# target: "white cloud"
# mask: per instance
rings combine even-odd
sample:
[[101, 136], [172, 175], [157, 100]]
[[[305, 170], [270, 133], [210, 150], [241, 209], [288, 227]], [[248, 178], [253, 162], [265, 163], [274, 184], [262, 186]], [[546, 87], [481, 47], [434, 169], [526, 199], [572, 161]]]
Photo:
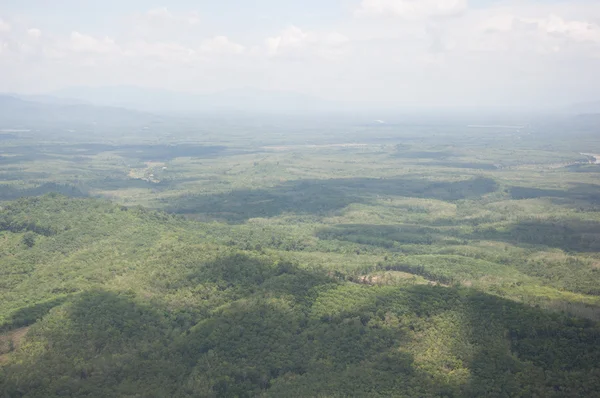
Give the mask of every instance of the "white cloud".
[[201, 52], [216, 54], [240, 54], [244, 52], [245, 48], [244, 46], [237, 43], [231, 41], [225, 36], [216, 36], [216, 37], [209, 39], [203, 41], [200, 47]]
[[200, 21], [200, 17], [197, 11], [193, 11], [186, 13], [172, 13], [167, 7], [158, 7], [160, 8], [149, 9], [146, 13], [136, 16], [138, 21], [138, 22], [170, 24], [197, 25]]
[[[468, 9], [466, 0], [354, 0], [357, 15], [376, 18], [335, 18], [319, 21], [320, 28], [291, 25], [268, 30], [272, 23], [258, 28], [252, 17], [231, 11], [236, 23], [229, 26], [199, 17], [198, 13], [160, 8], [115, 18], [105, 31], [85, 31], [66, 25], [67, 35], [45, 27], [43, 33], [29, 27], [43, 26], [34, 19], [6, 15], [0, 24], [0, 53], [0, 75], [11, 77], [0, 81], [0, 88], [37, 90], [40, 74], [45, 74], [44, 84], [55, 87], [75, 84], [76, 79], [83, 84], [93, 79], [98, 84], [164, 85], [173, 88], [217, 90], [226, 87], [254, 86], [280, 90], [304, 91], [339, 99], [353, 98], [394, 103], [490, 103], [517, 100], [530, 103], [550, 101], [556, 91], [574, 97], [581, 95], [597, 96], [600, 88], [597, 72], [600, 68], [600, 2], [578, 0], [555, 2], [524, 0], [498, 0]], [[73, 27], [82, 24], [73, 17]]]
[[587, 42], [596, 42], [600, 43], [600, 26], [589, 22], [573, 20], [569, 21], [555, 15], [548, 16], [550, 17], [539, 19], [521, 19], [522, 22], [536, 25], [539, 30], [545, 33], [552, 35], [561, 36], [576, 41]]
[[[532, 16], [531, 12], [522, 12], [519, 16], [519, 9], [513, 9], [494, 13], [488, 12], [486, 16], [476, 20], [477, 16], [469, 18], [462, 22], [462, 26], [454, 26], [447, 34], [459, 37], [463, 49], [493, 53], [503, 53], [524, 54], [529, 53], [548, 54], [565, 53], [564, 57], [589, 57], [600, 52], [600, 26], [584, 20], [583, 15], [569, 19], [552, 14], [548, 16]], [[544, 14], [544, 10], [540, 9], [539, 14]]]
[[141, 60], [148, 59], [157, 59], [162, 61], [166, 61], [170, 63], [186, 63], [193, 57], [196, 55], [196, 51], [179, 43], [173, 42], [158, 42], [136, 41], [124, 46], [123, 54], [130, 58], [137, 58]]
[[325, 44], [329, 46], [334, 46], [343, 45], [350, 41], [349, 40], [346, 36], [340, 33], [336, 32], [333, 32], [326, 34], [323, 36], [321, 41]]
[[11, 29], [11, 25], [6, 22], [2, 19], [0, 17], [0, 32], [9, 32]]
[[69, 50], [76, 52], [106, 54], [119, 51], [119, 46], [111, 39], [107, 37], [103, 39], [97, 39], [91, 36], [85, 35], [75, 31], [71, 33], [69, 45]]
[[267, 53], [272, 56], [279, 55], [291, 55], [310, 54], [331, 57], [339, 54], [344, 44], [348, 43], [349, 39], [345, 36], [337, 32], [319, 33], [321, 32], [306, 32], [295, 26], [290, 26], [277, 36], [271, 37], [266, 39]]
[[136, 13], [125, 18], [124, 23], [121, 27], [122, 33], [120, 36], [131, 40], [162, 41], [179, 41], [184, 39], [195, 38], [201, 33], [205, 34], [208, 32], [203, 32], [200, 17], [198, 13], [194, 11], [186, 12], [174, 12], [167, 8], [164, 7], [160, 8], [155, 8], [142, 13]]
[[509, 31], [513, 29], [513, 25], [516, 19], [515, 15], [499, 13], [501, 14], [495, 14], [481, 21], [478, 25], [478, 29], [484, 33], [489, 32], [504, 32]]
[[151, 9], [146, 12], [146, 16], [158, 18], [169, 19], [173, 18], [173, 14], [170, 13], [166, 7], [160, 7], [152, 9]]
[[535, 32], [549, 35], [555, 37], [560, 37], [583, 42], [587, 41], [592, 42], [600, 42], [600, 25], [580, 20], [568, 20], [562, 17], [556, 15], [552, 15], [545, 17], [526, 17], [500, 13], [492, 16], [486, 19], [479, 24], [479, 30], [490, 32], [511, 32], [509, 31]]
[[291, 26], [284, 30], [280, 35], [275, 37], [271, 37], [267, 39], [267, 46], [269, 54], [274, 55], [283, 50], [291, 48], [299, 48], [305, 45], [308, 38], [308, 34], [304, 32], [299, 28], [295, 26]]
[[41, 30], [34, 28], [30, 28], [32, 29], [28, 29], [27, 32], [28, 36], [34, 39], [36, 39], [40, 38], [42, 34]]
[[358, 16], [394, 16], [409, 19], [419, 19], [432, 17], [457, 15], [467, 10], [468, 6], [467, 0], [363, 0], [359, 7], [354, 14]]

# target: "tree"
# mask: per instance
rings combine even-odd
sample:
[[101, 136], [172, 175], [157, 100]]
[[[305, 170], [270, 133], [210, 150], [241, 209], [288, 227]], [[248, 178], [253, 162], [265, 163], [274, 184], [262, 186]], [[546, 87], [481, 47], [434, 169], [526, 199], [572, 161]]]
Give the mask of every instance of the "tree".
[[22, 241], [28, 248], [32, 248], [35, 244], [35, 234], [31, 232], [28, 232], [23, 236]]

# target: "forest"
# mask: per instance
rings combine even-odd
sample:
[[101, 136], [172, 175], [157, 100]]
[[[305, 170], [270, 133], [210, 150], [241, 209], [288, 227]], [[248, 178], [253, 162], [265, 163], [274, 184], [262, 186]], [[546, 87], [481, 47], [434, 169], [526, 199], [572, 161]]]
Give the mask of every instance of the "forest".
[[3, 134], [0, 155], [0, 397], [335, 397], [360, 396], [431, 397], [591, 397], [600, 395], [600, 169], [580, 152], [600, 153], [600, 139], [587, 126], [532, 124], [520, 131], [466, 128], [466, 123], [439, 122], [374, 126], [345, 121], [323, 125], [322, 121], [276, 119], [258, 126], [245, 120], [221, 125], [182, 125], [126, 134], [112, 131], [101, 138], [55, 130]]

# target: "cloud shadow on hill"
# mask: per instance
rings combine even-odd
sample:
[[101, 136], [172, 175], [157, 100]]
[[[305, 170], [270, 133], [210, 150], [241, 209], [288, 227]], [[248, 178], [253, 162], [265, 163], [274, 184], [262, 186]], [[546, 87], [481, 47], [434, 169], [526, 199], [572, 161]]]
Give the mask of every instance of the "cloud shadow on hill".
[[369, 203], [380, 196], [398, 196], [435, 199], [447, 201], [453, 201], [465, 199], [476, 199], [497, 190], [497, 184], [492, 178], [476, 177], [471, 179], [454, 182], [443, 181], [439, 182], [415, 178], [359, 178], [291, 181], [268, 189], [249, 189], [211, 195], [187, 195], [165, 201], [165, 209], [170, 212], [223, 220], [234, 223], [240, 223], [252, 218], [263, 217], [273, 217], [286, 213], [302, 215], [328, 216], [353, 203]]
[[[574, 376], [593, 370], [600, 359], [600, 334], [592, 323], [558, 316], [501, 298], [470, 290], [429, 286], [414, 286], [381, 288], [356, 285], [334, 279], [319, 271], [304, 270], [293, 264], [269, 263], [240, 254], [220, 258], [208, 264], [197, 264], [195, 284], [216, 284], [229, 300], [185, 330], [181, 330], [176, 315], [186, 309], [157, 303], [151, 305], [132, 293], [119, 293], [98, 289], [80, 294], [46, 317], [27, 339], [31, 342], [52, 342], [37, 350], [30, 350], [22, 362], [10, 364], [3, 369], [3, 392], [36, 395], [52, 390], [71, 395], [117, 396], [134, 394], [148, 396], [253, 396], [259, 394], [277, 396], [362, 395], [403, 391], [415, 396], [472, 396], [509, 395], [533, 389], [541, 396], [563, 389], [584, 393], [586, 387]], [[439, 331], [451, 344], [436, 340]], [[431, 332], [432, 341], [423, 340]]]
[[510, 197], [516, 200], [527, 199], [548, 198], [557, 204], [574, 204], [578, 202], [587, 202], [594, 205], [600, 205], [600, 185], [581, 183], [570, 184], [569, 188], [564, 190], [558, 189], [546, 189], [527, 187], [514, 186], [509, 188]]
[[390, 225], [354, 224], [320, 228], [316, 233], [317, 238], [327, 240], [340, 240], [392, 249], [408, 244], [437, 245], [449, 245], [464, 244], [469, 241], [482, 240], [503, 242], [522, 247], [556, 248], [568, 252], [600, 252], [600, 222], [575, 219], [560, 219], [558, 220], [524, 220], [520, 222], [510, 224], [501, 228], [489, 227], [479, 229], [474, 232], [463, 233], [460, 229], [450, 228], [438, 228], [433, 226], [419, 225], [406, 225], [402, 224]]

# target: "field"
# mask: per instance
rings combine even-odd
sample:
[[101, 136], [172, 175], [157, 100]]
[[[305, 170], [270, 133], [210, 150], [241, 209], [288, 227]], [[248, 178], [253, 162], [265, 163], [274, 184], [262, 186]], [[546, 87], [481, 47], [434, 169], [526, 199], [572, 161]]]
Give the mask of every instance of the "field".
[[[6, 396], [61, 396], [57, 391], [84, 392], [90, 396], [152, 396], [140, 380], [152, 380], [158, 397], [165, 386], [178, 385], [177, 396], [344, 396], [358, 390], [364, 395], [453, 396], [581, 396], [600, 391], [597, 363], [600, 328], [600, 167], [592, 156], [600, 151], [600, 135], [586, 124], [542, 119], [492, 120], [407, 118], [384, 125], [349, 119], [267, 117], [263, 119], [202, 119], [141, 128], [126, 133], [55, 130], [14, 132], [0, 135], [0, 249], [0, 326], [7, 342], [17, 329], [32, 326], [22, 342], [1, 352]], [[69, 353], [59, 353], [73, 341], [86, 341]], [[145, 363], [147, 374], [136, 373], [133, 363]], [[53, 365], [62, 379], [49, 382]], [[485, 361], [490, 355], [498, 359], [494, 366]]]

